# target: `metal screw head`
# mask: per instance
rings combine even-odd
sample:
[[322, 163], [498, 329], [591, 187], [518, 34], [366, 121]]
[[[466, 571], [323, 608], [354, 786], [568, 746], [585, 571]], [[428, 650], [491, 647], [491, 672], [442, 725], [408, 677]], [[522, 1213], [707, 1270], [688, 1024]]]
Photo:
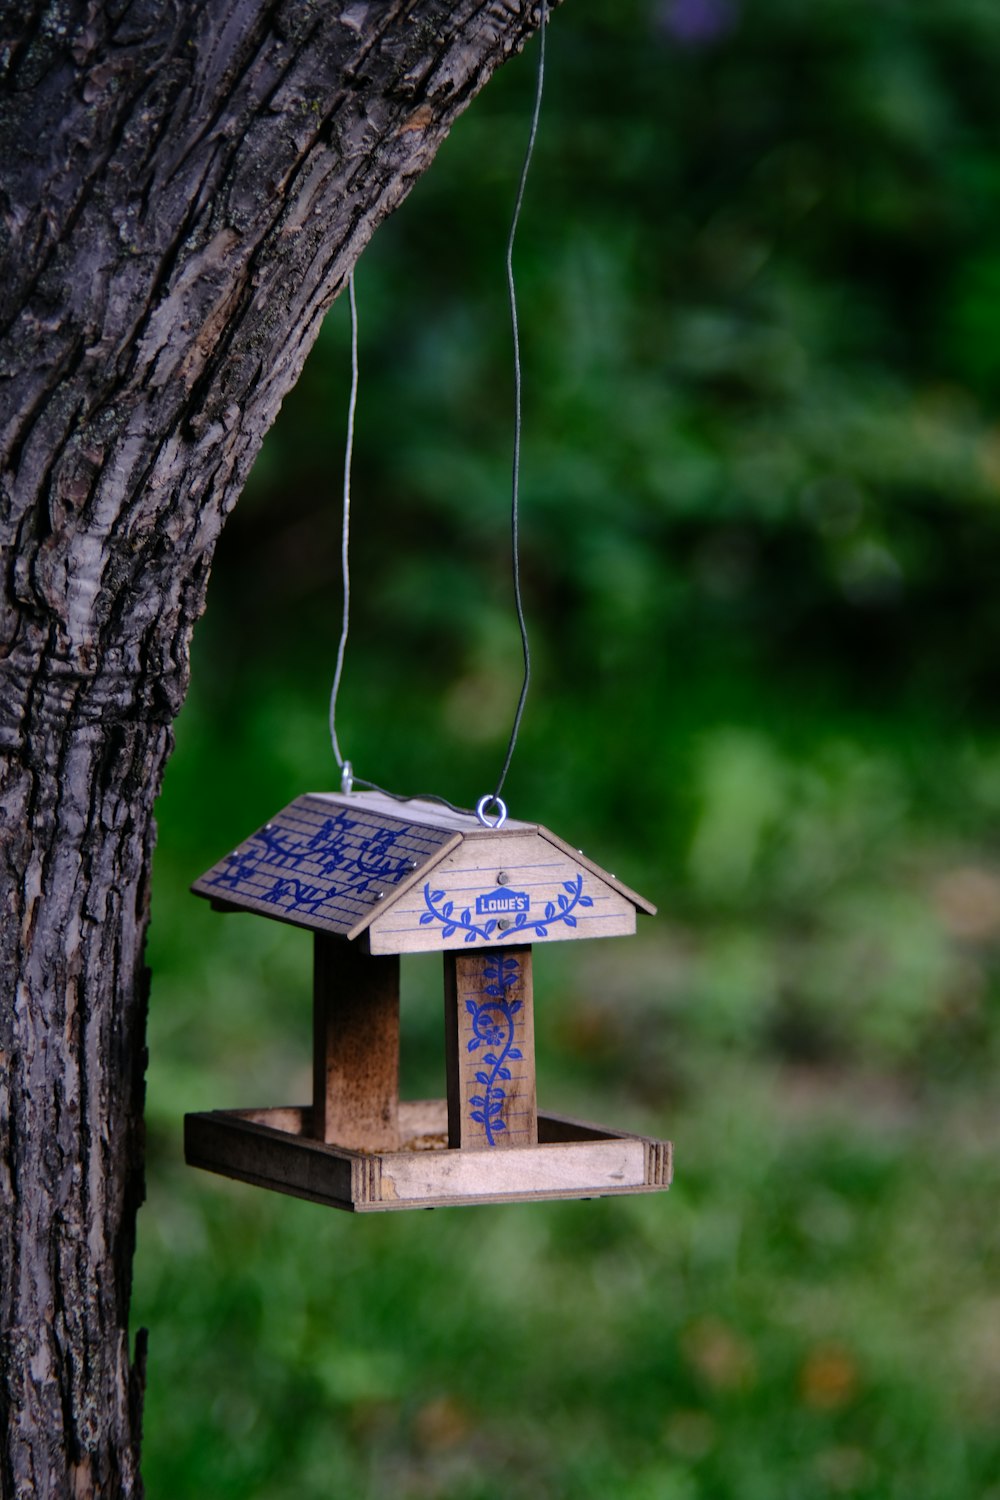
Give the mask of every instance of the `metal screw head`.
[[510, 928], [512, 924], [508, 919], [500, 919], [497, 924], [499, 930], [506, 930]]
[[505, 871], [501, 870], [497, 875], [496, 879], [496, 883], [502, 886], [508, 884], [510, 879], [509, 874]]

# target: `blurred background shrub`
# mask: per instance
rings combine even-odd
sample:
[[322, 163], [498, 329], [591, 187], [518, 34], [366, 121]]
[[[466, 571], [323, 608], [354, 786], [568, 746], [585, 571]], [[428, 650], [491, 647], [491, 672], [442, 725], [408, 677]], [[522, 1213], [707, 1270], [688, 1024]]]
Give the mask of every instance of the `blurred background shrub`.
[[[210, 913], [185, 887], [224, 850], [299, 792], [336, 786], [325, 716], [339, 621], [339, 491], [349, 372], [346, 301], [336, 305], [224, 535], [163, 798], [151, 941], [150, 1198], [142, 1217], [135, 1317], [152, 1327], [146, 1446], [149, 1495], [498, 1499], [767, 1500], [783, 1497], [1000, 1498], [1000, 1307], [996, 1221], [1000, 1136], [994, 1081], [1000, 1046], [1000, 422], [1000, 14], [989, 0], [570, 0], [553, 18], [544, 116], [517, 251], [524, 362], [523, 571], [537, 675], [508, 787], [512, 810], [570, 837], [661, 905], [636, 941], [546, 949], [539, 979], [539, 1079], [543, 1103], [674, 1137], [678, 1180], [669, 1197], [356, 1219], [189, 1172], [179, 1162], [183, 1110], [295, 1101], [308, 1094], [309, 940], [289, 929]], [[495, 78], [358, 265], [362, 375], [354, 481], [352, 637], [340, 709], [341, 739], [360, 774], [402, 791], [435, 791], [467, 805], [495, 782], [520, 678], [507, 553], [512, 385], [502, 252], [535, 80], [528, 56]], [[415, 963], [404, 1005], [404, 1087], [413, 1096], [442, 1092], [438, 973]]]

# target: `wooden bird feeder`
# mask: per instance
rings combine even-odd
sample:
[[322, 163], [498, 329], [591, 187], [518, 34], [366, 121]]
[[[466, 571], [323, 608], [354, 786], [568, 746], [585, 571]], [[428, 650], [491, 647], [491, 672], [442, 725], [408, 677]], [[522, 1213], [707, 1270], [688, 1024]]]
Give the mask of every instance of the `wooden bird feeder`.
[[[426, 801], [398, 802], [379, 793], [301, 796], [198, 880], [192, 888], [219, 909], [251, 911], [314, 931], [314, 1078], [312, 1105], [203, 1113], [185, 1117], [187, 1162], [241, 1180], [357, 1212], [491, 1202], [629, 1194], [666, 1189], [671, 1177], [671, 1144], [541, 1112], [536, 1107], [531, 944], [635, 933], [636, 913], [656, 908], [543, 827], [513, 820], [495, 829]], [[399, 955], [442, 951], [444, 962], [447, 1099], [412, 1102], [399, 1100]]]

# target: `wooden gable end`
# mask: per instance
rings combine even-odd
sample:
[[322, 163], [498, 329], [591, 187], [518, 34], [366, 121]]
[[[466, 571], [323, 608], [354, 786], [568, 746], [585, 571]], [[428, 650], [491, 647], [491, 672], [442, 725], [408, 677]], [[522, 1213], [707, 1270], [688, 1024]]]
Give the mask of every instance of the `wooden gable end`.
[[578, 861], [563, 844], [550, 841], [541, 831], [496, 833], [471, 835], [441, 857], [374, 915], [367, 927], [371, 953], [384, 954], [509, 945], [633, 934], [636, 926], [636, 906], [628, 896], [597, 874], [591, 863]]

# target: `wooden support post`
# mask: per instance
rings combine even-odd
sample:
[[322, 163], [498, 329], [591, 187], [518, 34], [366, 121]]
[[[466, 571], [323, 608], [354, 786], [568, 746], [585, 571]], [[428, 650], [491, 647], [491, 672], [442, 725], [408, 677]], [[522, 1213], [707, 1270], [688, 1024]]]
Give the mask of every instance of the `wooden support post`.
[[537, 1131], [531, 947], [526, 946], [471, 952], [445, 952], [445, 1013], [449, 1146], [473, 1150], [537, 1145]]
[[382, 1151], [398, 1150], [399, 1034], [399, 959], [397, 955], [372, 957], [341, 938], [315, 933], [313, 1134], [316, 1139], [355, 1150]]

